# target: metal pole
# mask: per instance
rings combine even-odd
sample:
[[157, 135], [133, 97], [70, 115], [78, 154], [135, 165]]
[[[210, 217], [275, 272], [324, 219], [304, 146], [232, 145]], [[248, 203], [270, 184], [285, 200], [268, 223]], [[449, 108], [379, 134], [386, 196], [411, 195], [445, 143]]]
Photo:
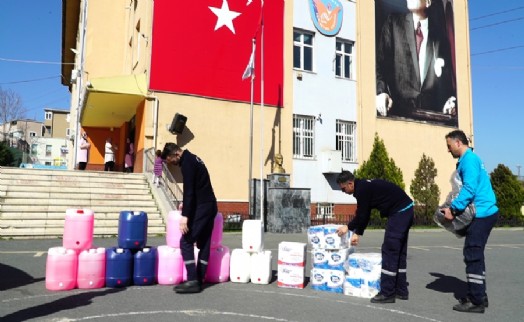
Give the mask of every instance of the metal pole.
[[[251, 192], [252, 177], [253, 157], [253, 120], [254, 98], [254, 70], [255, 56], [256, 40], [257, 39], [253, 38], [252, 43], [252, 52], [253, 62], [251, 67], [252, 69], [251, 73], [250, 90], [250, 133], [249, 156], [249, 171], [248, 194], [249, 206], [248, 210], [250, 215], [256, 211], [252, 211]], [[253, 185], [253, 192], [255, 190]]]

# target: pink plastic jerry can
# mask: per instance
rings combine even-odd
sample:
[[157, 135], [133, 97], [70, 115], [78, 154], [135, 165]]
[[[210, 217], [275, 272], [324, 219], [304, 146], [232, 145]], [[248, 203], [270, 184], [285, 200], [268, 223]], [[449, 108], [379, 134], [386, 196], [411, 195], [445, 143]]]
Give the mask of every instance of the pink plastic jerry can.
[[182, 257], [181, 252], [179, 248], [175, 248], [167, 245], [162, 245], [157, 247], [157, 280], [158, 284], [163, 285], [173, 285], [180, 284], [183, 278], [184, 264]]
[[169, 212], [168, 217], [166, 228], [166, 241], [168, 246], [176, 248], [180, 248], [180, 239], [182, 235], [179, 224], [180, 226], [181, 210], [174, 210]]
[[214, 222], [214, 226], [212, 231], [211, 242], [211, 248], [215, 248], [220, 247], [222, 242], [223, 236], [223, 217], [222, 213], [219, 212], [215, 217]]
[[81, 251], [78, 257], [78, 263], [77, 286], [81, 289], [92, 289], [101, 288], [105, 286], [106, 252], [105, 248], [93, 248]]
[[91, 248], [92, 246], [94, 226], [94, 212], [89, 209], [67, 209], [64, 223], [63, 242], [63, 248], [72, 249], [78, 252], [82, 250]]
[[76, 287], [77, 277], [78, 255], [74, 250], [61, 247], [53, 247], [48, 250], [46, 262], [46, 274], [45, 281], [46, 289], [54, 291], [66, 290], [70, 290]]
[[230, 271], [230, 251], [228, 247], [224, 246], [220, 246], [212, 249], [211, 248], [205, 280], [205, 281], [209, 283], [221, 283], [229, 281]]

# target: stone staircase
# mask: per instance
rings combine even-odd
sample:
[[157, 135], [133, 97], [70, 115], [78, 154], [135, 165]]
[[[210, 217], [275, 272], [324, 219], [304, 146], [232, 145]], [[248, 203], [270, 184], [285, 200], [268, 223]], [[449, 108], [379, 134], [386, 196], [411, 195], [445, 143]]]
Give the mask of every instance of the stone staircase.
[[126, 210], [139, 211], [145, 211], [148, 216], [148, 235], [154, 235], [165, 234], [165, 225], [162, 213], [162, 208], [156, 200], [147, 179], [144, 174], [108, 172], [56, 170], [30, 169], [0, 167], [0, 238], [28, 238], [59, 237], [63, 235], [64, 221], [66, 210], [70, 208], [85, 208], [93, 210], [95, 214], [94, 236], [116, 236], [118, 232], [118, 222], [120, 211]]

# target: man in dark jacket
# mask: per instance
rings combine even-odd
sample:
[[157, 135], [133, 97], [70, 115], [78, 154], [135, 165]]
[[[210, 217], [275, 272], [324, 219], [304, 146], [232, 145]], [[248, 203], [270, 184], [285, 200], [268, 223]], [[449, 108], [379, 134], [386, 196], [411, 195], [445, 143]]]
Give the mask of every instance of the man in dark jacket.
[[[166, 143], [162, 153], [162, 157], [169, 164], [179, 165], [183, 176], [183, 200], [182, 217], [180, 221], [180, 229], [183, 234], [180, 243], [182, 255], [187, 272], [187, 281], [179, 285], [174, 288], [177, 293], [196, 293], [201, 291], [202, 287], [202, 283], [207, 269], [208, 261], [210, 254], [211, 236], [214, 224], [214, 219], [217, 213], [217, 205], [216, 198], [211, 183], [208, 171], [203, 161], [197, 156], [186, 150], [182, 150], [179, 146], [174, 143]], [[195, 268], [194, 243], [199, 249], [198, 261]]]
[[346, 225], [342, 226], [337, 230], [340, 236], [352, 230], [351, 244], [356, 246], [364, 232], [369, 222], [372, 209], [378, 209], [383, 217], [387, 217], [388, 219], [385, 231], [384, 241], [382, 245], [382, 267], [380, 284], [381, 292], [371, 299], [371, 303], [394, 303], [396, 298], [406, 300], [409, 296], [406, 272], [407, 262], [407, 246], [409, 230], [413, 222], [413, 202], [407, 194], [398, 186], [390, 182], [378, 179], [370, 180], [363, 180], [355, 179], [352, 173], [348, 171], [342, 171], [336, 179], [342, 191], [355, 197], [357, 201], [357, 208], [355, 218]]

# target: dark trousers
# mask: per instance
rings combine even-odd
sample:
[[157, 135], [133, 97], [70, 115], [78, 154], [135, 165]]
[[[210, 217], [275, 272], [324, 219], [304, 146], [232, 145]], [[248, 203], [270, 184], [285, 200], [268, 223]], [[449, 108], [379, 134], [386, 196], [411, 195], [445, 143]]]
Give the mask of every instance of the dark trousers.
[[498, 212], [493, 215], [482, 218], [474, 218], [472, 223], [467, 227], [463, 252], [466, 269], [468, 292], [468, 297], [474, 305], [480, 305], [483, 301], [483, 297], [486, 296], [485, 261], [484, 250], [491, 231], [497, 221], [499, 213]]
[[107, 161], [109, 162], [105, 162], [104, 171], [113, 171], [114, 169], [115, 162], [113, 161]]
[[384, 238], [381, 251], [382, 255], [381, 289], [380, 293], [386, 296], [403, 295], [408, 295], [407, 270], [407, 249], [409, 229], [412, 225], [414, 216], [413, 207], [400, 212], [392, 214], [388, 217]]
[[85, 170], [87, 165], [87, 162], [79, 162], [78, 166], [78, 170]]
[[[187, 272], [187, 281], [196, 280], [203, 281], [207, 268], [210, 254], [211, 240], [211, 236], [214, 224], [214, 220], [217, 213], [217, 204], [214, 202], [197, 205], [194, 215], [188, 221], [189, 232], [183, 235], [180, 241], [180, 246], [182, 255]], [[195, 243], [199, 250], [198, 259], [195, 267], [194, 247]]]

